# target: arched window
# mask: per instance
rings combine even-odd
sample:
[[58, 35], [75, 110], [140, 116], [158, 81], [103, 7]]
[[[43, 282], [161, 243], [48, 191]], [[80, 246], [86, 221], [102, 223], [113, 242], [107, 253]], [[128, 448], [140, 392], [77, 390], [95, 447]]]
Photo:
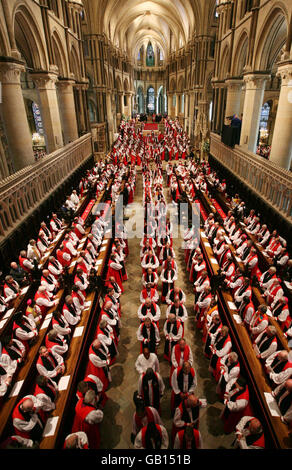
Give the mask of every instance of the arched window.
[[89, 114], [90, 122], [96, 122], [96, 112], [95, 105], [90, 99], [88, 103], [89, 109]]
[[267, 101], [262, 107], [260, 121], [260, 130], [267, 130], [268, 125], [267, 127], [270, 111], [270, 105]]
[[147, 47], [146, 65], [147, 66], [154, 66], [155, 64], [155, 59], [153, 47], [150, 41]]
[[138, 111], [140, 114], [144, 113], [144, 97], [143, 90], [140, 86], [138, 89], [137, 97]]
[[219, 16], [217, 9], [218, 4], [219, 6], [219, 2], [220, 1], [216, 0], [216, 6], [214, 12], [215, 14], [215, 18], [218, 18]]
[[185, 103], [185, 96], [186, 95], [182, 94], [181, 99], [181, 104], [180, 102], [181, 107], [180, 111], [183, 115], [184, 111]]
[[49, 3], [49, 8], [53, 11], [54, 11], [55, 14], [58, 18], [59, 16], [59, 11], [58, 4], [57, 0], [50, 0]]
[[155, 111], [155, 91], [153, 87], [149, 87], [147, 93], [147, 109], [149, 113], [154, 113]]

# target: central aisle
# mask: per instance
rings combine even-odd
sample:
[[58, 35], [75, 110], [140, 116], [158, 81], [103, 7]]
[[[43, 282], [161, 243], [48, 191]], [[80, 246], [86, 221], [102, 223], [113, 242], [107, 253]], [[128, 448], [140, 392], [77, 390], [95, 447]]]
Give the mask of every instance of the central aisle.
[[[126, 261], [126, 266], [129, 280], [124, 283], [125, 291], [121, 298], [122, 316], [121, 338], [119, 344], [119, 355], [116, 362], [111, 368], [112, 382], [107, 394], [109, 398], [104, 411], [104, 419], [101, 425], [101, 449], [126, 449], [133, 448], [130, 438], [132, 427], [132, 420], [135, 409], [133, 401], [133, 393], [137, 390], [138, 376], [135, 367], [135, 362], [140, 352], [140, 346], [136, 335], [139, 324], [137, 313], [140, 301], [142, 270], [140, 260], [140, 238], [128, 239], [129, 249], [129, 255]], [[192, 349], [194, 357], [194, 366], [197, 376], [198, 383], [195, 393], [199, 398], [207, 398], [208, 405], [206, 409], [201, 410], [199, 428], [202, 436], [203, 448], [207, 449], [230, 448], [234, 438], [234, 434], [226, 436], [223, 431], [223, 424], [219, 416], [224, 405], [219, 402], [216, 392], [216, 384], [208, 370], [209, 362], [203, 354], [201, 335], [195, 328], [193, 313], [193, 303], [194, 297], [192, 287], [188, 279], [182, 246], [182, 238], [173, 239], [173, 247], [175, 251], [178, 268], [178, 280], [175, 284], [183, 289], [186, 295], [186, 307], [188, 311], [189, 318], [185, 325], [185, 339]], [[170, 403], [171, 391], [169, 383], [170, 364], [163, 357], [164, 339], [162, 330], [165, 320], [166, 305], [159, 303], [161, 310], [160, 330], [161, 340], [158, 350], [158, 357], [160, 364], [160, 371], [165, 384], [165, 392], [161, 402], [162, 413], [161, 417], [170, 437], [172, 426], [172, 420], [170, 412]], [[142, 180], [141, 173], [137, 173], [137, 182], [134, 202], [142, 205]], [[134, 212], [128, 205], [127, 212], [130, 222]], [[168, 187], [164, 184], [165, 197], [170, 202]], [[158, 287], [161, 294], [161, 280]]]

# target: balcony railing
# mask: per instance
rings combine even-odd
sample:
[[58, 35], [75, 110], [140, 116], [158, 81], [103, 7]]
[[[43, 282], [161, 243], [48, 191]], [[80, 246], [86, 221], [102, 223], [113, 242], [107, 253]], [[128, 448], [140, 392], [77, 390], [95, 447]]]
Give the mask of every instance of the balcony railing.
[[0, 181], [0, 241], [10, 233], [18, 224], [22, 220], [34, 210], [41, 202], [47, 198], [49, 194], [61, 184], [85, 161], [92, 155], [92, 139], [91, 134], [86, 134], [77, 140], [54, 152], [46, 156], [42, 160], [19, 171]]
[[210, 154], [235, 175], [267, 203], [275, 209], [287, 220], [292, 224], [292, 173], [279, 167], [273, 163], [248, 151], [242, 149], [238, 146], [232, 149], [221, 142], [221, 138], [217, 134], [211, 133]]

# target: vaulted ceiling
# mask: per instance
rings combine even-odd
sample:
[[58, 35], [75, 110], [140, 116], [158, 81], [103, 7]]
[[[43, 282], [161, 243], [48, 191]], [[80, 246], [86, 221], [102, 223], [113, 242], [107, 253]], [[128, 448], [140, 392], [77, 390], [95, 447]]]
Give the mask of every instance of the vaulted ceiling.
[[87, 22], [92, 33], [105, 33], [112, 44], [133, 57], [137, 57], [138, 51], [142, 45], [146, 46], [149, 40], [163, 51], [165, 58], [170, 53], [186, 45], [195, 33], [202, 34], [214, 10], [215, 0], [82, 0], [87, 14]]

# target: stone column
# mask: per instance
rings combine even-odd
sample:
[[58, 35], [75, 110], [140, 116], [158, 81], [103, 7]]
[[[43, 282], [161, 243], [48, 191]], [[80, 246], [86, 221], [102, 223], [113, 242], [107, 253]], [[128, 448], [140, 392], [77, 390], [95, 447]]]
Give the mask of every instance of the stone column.
[[34, 157], [32, 145], [32, 136], [30, 132], [20, 82], [20, 74], [25, 71], [24, 65], [12, 62], [2, 62], [0, 65], [0, 79], [2, 86], [2, 101], [0, 105], [6, 135], [10, 154], [14, 164], [15, 172], [26, 166], [34, 163]]
[[90, 128], [91, 129], [89, 116], [88, 103], [87, 91], [89, 86], [88, 82], [84, 83], [83, 83], [81, 87], [82, 97], [83, 111], [84, 115], [85, 127], [85, 131], [86, 133], [90, 132]]
[[227, 79], [229, 80], [225, 80], [225, 82], [227, 86], [227, 97], [226, 102], [225, 117], [230, 116], [237, 114], [240, 118], [240, 113], [241, 95], [242, 91], [243, 81], [239, 79]]
[[132, 111], [132, 93], [128, 92], [127, 94], [126, 92], [127, 101], [128, 115], [131, 119]]
[[112, 100], [111, 95], [112, 97], [111, 90], [107, 90], [106, 97], [107, 116], [108, 128], [109, 136], [109, 140], [110, 146], [113, 142], [113, 139], [114, 127], [112, 109]]
[[63, 133], [64, 143], [65, 145], [77, 139], [78, 139], [78, 131], [76, 117], [76, 112], [74, 99], [73, 88], [74, 80], [60, 80], [57, 85], [58, 91], [58, 96], [59, 100], [61, 117]]
[[74, 85], [74, 86], [77, 92], [78, 105], [79, 109], [79, 117], [80, 129], [80, 133], [84, 133], [86, 131], [86, 127], [84, 111], [83, 100], [82, 86], [83, 85], [79, 84]]
[[122, 92], [119, 93], [120, 103], [120, 107], [121, 115], [125, 114], [124, 98], [124, 93]]
[[246, 84], [245, 98], [244, 103], [240, 145], [247, 148], [250, 152], [256, 153], [256, 148], [258, 136], [261, 111], [262, 107], [266, 81], [269, 77], [268, 75], [256, 74], [248, 74], [243, 77]]
[[172, 116], [172, 110], [173, 98], [173, 94], [172, 94], [169, 92], [167, 92], [167, 112], [169, 116]]
[[289, 170], [292, 163], [292, 63], [291, 61], [278, 67], [278, 73], [282, 78], [279, 100], [275, 124], [272, 143], [270, 160], [280, 166]]
[[188, 126], [188, 110], [189, 98], [189, 94], [187, 93], [185, 93], [185, 97], [184, 110], [184, 128], [185, 132]]
[[57, 149], [62, 147], [63, 145], [62, 131], [57, 93], [56, 87], [57, 75], [56, 73], [33, 73], [31, 76], [37, 87], [39, 93], [42, 118], [43, 122], [48, 153], [50, 153]]
[[215, 92], [214, 95], [214, 100], [213, 107], [214, 105], [213, 117], [213, 121], [214, 131], [221, 132], [224, 121], [223, 112], [224, 112], [223, 107], [223, 97], [225, 85], [225, 82], [222, 82], [215, 79], [212, 80]]
[[192, 91], [190, 91], [190, 98], [189, 117], [188, 115], [189, 121], [189, 134], [191, 138], [193, 138], [193, 134], [194, 116], [194, 111], [195, 97], [195, 93], [192, 89]]
[[178, 93], [177, 91], [176, 96], [176, 102], [175, 113], [175, 117], [178, 116], [179, 116], [180, 112], [181, 101], [182, 93]]

